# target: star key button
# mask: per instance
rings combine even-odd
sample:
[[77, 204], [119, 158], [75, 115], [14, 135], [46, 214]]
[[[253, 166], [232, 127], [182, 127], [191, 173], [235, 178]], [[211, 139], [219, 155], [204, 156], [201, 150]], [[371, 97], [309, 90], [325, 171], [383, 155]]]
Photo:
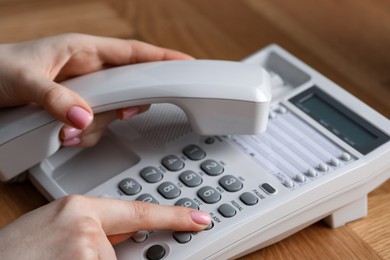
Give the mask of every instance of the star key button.
[[142, 188], [140, 184], [135, 180], [131, 178], [125, 178], [119, 183], [119, 187], [121, 191], [127, 195], [134, 195], [140, 192]]

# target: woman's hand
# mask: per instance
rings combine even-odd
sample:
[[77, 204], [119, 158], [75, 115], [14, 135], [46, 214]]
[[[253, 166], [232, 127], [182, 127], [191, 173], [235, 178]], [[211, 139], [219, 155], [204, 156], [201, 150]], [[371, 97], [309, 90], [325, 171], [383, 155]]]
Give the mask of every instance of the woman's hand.
[[94, 198], [76, 195], [72, 195], [58, 200], [36, 210], [26, 214], [4, 228], [0, 232], [0, 258], [4, 260], [11, 260], [38, 259], [43, 260], [48, 259], [117, 259], [112, 245], [123, 241], [140, 230], [166, 230], [189, 231], [199, 231], [207, 227], [211, 220], [210, 215], [206, 213], [188, 208], [176, 206], [177, 207], [162, 206], [144, 202], [131, 202], [113, 199]]
[[17, 106], [33, 102], [42, 105], [52, 116], [65, 123], [60, 134], [64, 146], [90, 146], [95, 144], [100, 138], [105, 129], [107, 124], [119, 117], [121, 119], [128, 119], [148, 109], [148, 105], [121, 109], [104, 113], [94, 116], [90, 107], [79, 95], [57, 83], [69, 78], [89, 73], [110, 67], [143, 62], [179, 59], [192, 59], [188, 55], [172, 50], [162, 48], [134, 40], [125, 40], [79, 34], [66, 34], [15, 44], [0, 44], [0, 107]]

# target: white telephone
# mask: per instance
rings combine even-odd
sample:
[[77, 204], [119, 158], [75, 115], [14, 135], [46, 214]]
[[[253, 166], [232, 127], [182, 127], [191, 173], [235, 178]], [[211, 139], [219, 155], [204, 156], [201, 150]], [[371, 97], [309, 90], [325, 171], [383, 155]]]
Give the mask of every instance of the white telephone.
[[[186, 113], [194, 131], [202, 135], [239, 134], [256, 134], [265, 130], [271, 96], [270, 79], [268, 73], [260, 67], [237, 62], [208, 60], [183, 60], [179, 61], [166, 61], [154, 62], [118, 67], [93, 73], [62, 82], [63, 85], [79, 93], [90, 105], [96, 113], [129, 106], [158, 103], [171, 103], [180, 107]], [[2, 180], [8, 179], [29, 168], [51, 155], [60, 148], [59, 135], [61, 124], [52, 118], [44, 109], [34, 106], [28, 106], [16, 109], [8, 109], [0, 112], [0, 176]], [[18, 157], [18, 162], [13, 161]]]
[[[198, 121], [200, 129], [189, 124], [191, 117], [184, 106], [182, 110], [177, 105], [183, 105], [181, 89], [169, 97], [180, 97], [174, 105], [165, 103], [152, 106], [150, 110], [128, 121], [118, 121], [113, 123], [104, 137], [95, 147], [85, 149], [63, 148], [44, 159], [29, 170], [32, 182], [50, 199], [74, 193], [102, 197], [108, 197], [131, 201], [136, 200], [169, 205], [177, 205], [204, 210], [211, 214], [213, 222], [207, 229], [199, 233], [163, 231], [140, 231], [132, 238], [115, 247], [118, 259], [226, 259], [239, 257], [276, 242], [323, 218], [333, 228], [367, 215], [367, 194], [390, 177], [390, 121], [338, 86], [278, 46], [270, 45], [241, 62], [249, 67], [233, 65], [229, 73], [217, 75], [211, 82], [221, 86], [210, 101], [203, 104], [199, 99], [191, 101], [190, 110], [198, 108], [197, 104], [202, 103], [201, 117], [215, 109], [219, 109], [212, 120]], [[251, 104], [259, 102], [260, 110], [255, 107], [244, 109], [243, 104], [238, 106], [240, 111], [229, 110], [228, 114], [247, 119], [260, 117], [260, 123], [240, 126], [232, 132], [241, 133], [250, 129], [254, 134], [267, 123], [265, 132], [252, 135], [228, 135], [230, 130], [219, 122], [211, 129], [201, 130], [204, 125], [212, 124], [214, 120], [226, 122], [225, 106], [214, 105], [220, 95], [238, 100], [248, 99]], [[210, 96], [211, 87], [200, 87], [199, 92], [194, 86], [209, 83], [210, 79], [193, 77], [191, 73], [196, 62], [182, 65], [189, 69], [188, 74], [177, 75], [181, 85], [192, 86], [190, 96], [206, 94]], [[1, 162], [3, 180], [12, 177], [17, 171], [5, 167], [14, 161], [9, 157]], [[248, 96], [240, 91], [224, 93], [226, 84], [230, 86], [245, 85]], [[6, 155], [5, 142], [2, 135], [9, 130], [1, 132], [0, 158]], [[272, 86], [272, 100], [269, 111], [267, 106], [270, 96], [267, 86], [269, 73]], [[213, 68], [205, 75], [217, 73]], [[268, 122], [262, 117], [265, 112], [268, 117]], [[145, 104], [144, 99], [136, 104]], [[14, 117], [5, 120], [13, 121]]]

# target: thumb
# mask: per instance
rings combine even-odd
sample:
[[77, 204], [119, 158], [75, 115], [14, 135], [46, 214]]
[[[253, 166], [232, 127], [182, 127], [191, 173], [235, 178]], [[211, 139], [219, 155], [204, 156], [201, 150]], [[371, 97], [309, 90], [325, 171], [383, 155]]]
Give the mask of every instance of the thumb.
[[37, 103], [45, 108], [56, 119], [79, 129], [86, 129], [91, 123], [93, 119], [93, 114], [92, 110], [83, 98], [73, 91], [53, 81], [44, 78], [41, 80], [32, 80], [26, 90], [24, 94], [28, 100]]

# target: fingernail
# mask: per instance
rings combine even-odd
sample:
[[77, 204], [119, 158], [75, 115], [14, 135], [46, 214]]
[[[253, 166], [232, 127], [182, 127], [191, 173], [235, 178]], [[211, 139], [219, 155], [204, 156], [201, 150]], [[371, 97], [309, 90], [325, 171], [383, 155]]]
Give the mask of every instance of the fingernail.
[[127, 120], [133, 117], [141, 112], [140, 108], [138, 107], [132, 107], [125, 109], [121, 110], [121, 114], [120, 118], [123, 120]]
[[80, 135], [83, 131], [84, 130], [78, 129], [70, 126], [66, 126], [64, 127], [63, 128], [63, 132], [62, 130], [63, 135], [63, 137], [62, 135], [63, 140], [69, 140], [74, 138]]
[[80, 144], [81, 140], [80, 138], [76, 137], [75, 138], [67, 140], [65, 140], [62, 144], [62, 145], [67, 147], [72, 146], [74, 146]]
[[191, 214], [191, 217], [194, 222], [201, 225], [208, 225], [211, 221], [211, 217], [208, 213], [200, 211], [193, 211], [189, 214]]
[[89, 112], [82, 108], [78, 106], [74, 106], [70, 108], [67, 114], [67, 118], [80, 129], [85, 129], [91, 122], [93, 118], [93, 114], [92, 116]]

